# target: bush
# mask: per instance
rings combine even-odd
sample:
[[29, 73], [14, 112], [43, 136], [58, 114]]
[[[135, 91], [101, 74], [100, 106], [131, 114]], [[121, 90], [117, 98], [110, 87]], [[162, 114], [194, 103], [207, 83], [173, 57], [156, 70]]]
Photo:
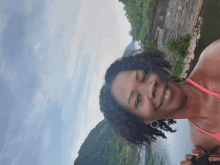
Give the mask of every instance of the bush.
[[142, 41], [147, 34], [148, 34], [150, 22], [150, 16], [153, 4], [153, 0], [118, 0], [121, 1], [125, 5], [124, 9], [126, 13], [125, 15], [131, 24], [131, 30], [129, 33], [135, 41], [136, 40], [141, 40], [143, 44], [143, 41]]
[[183, 60], [179, 60], [175, 62], [177, 63], [176, 64], [173, 68], [172, 76], [181, 78], [181, 74], [183, 70], [183, 66], [184, 64]]
[[146, 40], [146, 44], [150, 47], [155, 48], [157, 47], [156, 39], [151, 39], [153, 40], [148, 40], [150, 41]]
[[125, 145], [123, 145], [121, 152], [117, 155], [118, 159], [126, 159], [127, 153], [127, 146]]
[[173, 53], [173, 54], [177, 60], [182, 60], [190, 53], [187, 51], [189, 46], [190, 46], [190, 40], [192, 39], [192, 35], [188, 33], [185, 36], [181, 37], [180, 38], [178, 41], [171, 40], [166, 43], [165, 44], [168, 51]]

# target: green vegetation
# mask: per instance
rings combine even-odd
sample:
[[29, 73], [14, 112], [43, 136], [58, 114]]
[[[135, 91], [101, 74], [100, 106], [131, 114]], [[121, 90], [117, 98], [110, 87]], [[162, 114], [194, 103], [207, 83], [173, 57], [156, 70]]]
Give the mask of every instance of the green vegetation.
[[127, 152], [127, 147], [128, 146], [124, 145], [123, 144], [121, 152], [116, 156], [120, 159], [126, 158]]
[[190, 34], [186, 34], [185, 36], [181, 37], [180, 37], [178, 41], [171, 40], [166, 43], [165, 44], [168, 51], [173, 53], [173, 54], [177, 60], [181, 60], [185, 58], [189, 53], [187, 50], [190, 45], [190, 41], [192, 37], [191, 36]]
[[176, 63], [174, 67], [173, 68], [172, 76], [182, 78], [180, 77], [183, 70], [184, 63], [183, 60], [178, 60], [180, 61], [176, 61]]
[[158, 159], [159, 157], [160, 161], [159, 165], [165, 165], [167, 162], [166, 158], [167, 160], [168, 158], [166, 151], [164, 156], [162, 156], [158, 153], [154, 153], [153, 155], [151, 147], [147, 150], [146, 151], [145, 165], [155, 165], [156, 161], [156, 159]]
[[194, 34], [196, 30], [195, 29], [194, 27], [192, 30], [192, 36], [193, 38], [195, 34]]
[[137, 154], [137, 148], [131, 148], [131, 152], [128, 154], [128, 158], [127, 165], [131, 165], [138, 164], [140, 163], [135, 163], [135, 155], [140, 153], [138, 152]]
[[[127, 152], [127, 147], [124, 143], [117, 139], [116, 143], [115, 144], [115, 148], [116, 148], [118, 152], [117, 157], [119, 160], [119, 161], [118, 165], [124, 165], [126, 164]], [[135, 155], [137, 154], [141, 155], [138, 153], [137, 152], [137, 148], [135, 147], [136, 148], [131, 148], [131, 152], [129, 152], [128, 156], [127, 165], [132, 165], [136, 164], [135, 161]], [[140, 161], [140, 156], [139, 159]]]
[[147, 41], [149, 40], [145, 40], [145, 45], [146, 43], [149, 47], [156, 48], [157, 46], [156, 39], [152, 39], [152, 40]]
[[74, 162], [74, 165], [88, 164], [103, 165], [103, 164], [108, 165], [125, 165], [126, 161], [126, 154], [127, 154], [126, 150], [126, 146], [123, 141], [118, 141], [118, 139], [115, 135], [112, 128], [111, 127], [109, 122], [108, 122], [104, 119], [93, 129], [90, 132], [86, 139], [83, 143], [78, 152], [78, 156]]
[[[131, 24], [131, 30], [129, 33], [133, 38], [135, 40], [140, 40], [143, 45], [148, 45], [148, 47], [152, 47], [155, 48], [157, 47], [156, 40], [153, 35], [149, 33], [150, 17], [151, 12], [153, 4], [153, 0], [118, 0], [121, 2], [125, 5], [124, 9], [126, 12], [126, 16]], [[184, 62], [183, 61], [186, 56], [190, 54], [187, 50], [190, 45], [190, 41], [194, 34], [186, 34], [186, 35], [182, 37], [177, 41], [171, 40], [166, 43], [166, 46], [169, 52], [172, 52], [176, 59], [176, 64], [173, 68], [173, 71], [172, 76], [181, 78], [180, 77], [183, 69]], [[146, 36], [151, 36], [147, 38], [151, 38], [149, 40], [145, 40]], [[192, 30], [195, 31], [195, 29]]]
[[190, 54], [187, 50], [190, 45], [190, 40], [192, 39], [193, 35], [188, 33], [187, 34], [181, 37], [180, 37], [178, 41], [171, 40], [166, 43], [165, 44], [168, 51], [173, 53], [173, 54], [176, 59], [176, 65], [174, 66], [172, 76], [182, 78], [180, 77], [183, 70], [184, 61], [183, 61], [186, 56]]
[[118, 0], [121, 1], [125, 5], [124, 9], [126, 13], [126, 16], [129, 21], [131, 24], [132, 30], [131, 28], [130, 34], [133, 38], [133, 39], [137, 41], [140, 40], [142, 44], [146, 44], [153, 47], [156, 47], [154, 38], [151, 38], [150, 41], [144, 41], [144, 38], [148, 35], [150, 22], [150, 16], [152, 8], [153, 2], [153, 0]]

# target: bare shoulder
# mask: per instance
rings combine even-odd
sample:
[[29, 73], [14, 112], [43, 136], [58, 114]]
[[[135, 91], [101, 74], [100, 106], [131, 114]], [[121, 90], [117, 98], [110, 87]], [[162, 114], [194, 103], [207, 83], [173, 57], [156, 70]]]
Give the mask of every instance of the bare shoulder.
[[206, 76], [214, 78], [214, 77], [219, 76], [220, 76], [220, 39], [217, 40], [213, 42], [207, 47], [206, 48], [201, 54], [201, 58], [199, 59], [198, 66]]
[[[190, 127], [190, 134], [191, 140], [194, 146], [199, 145], [197, 146], [201, 146], [204, 150], [208, 152], [212, 150], [216, 145], [220, 145], [220, 141], [219, 141], [215, 138], [198, 130], [198, 128], [197, 128], [188, 120]], [[220, 150], [216, 152], [216, 155], [220, 155]]]

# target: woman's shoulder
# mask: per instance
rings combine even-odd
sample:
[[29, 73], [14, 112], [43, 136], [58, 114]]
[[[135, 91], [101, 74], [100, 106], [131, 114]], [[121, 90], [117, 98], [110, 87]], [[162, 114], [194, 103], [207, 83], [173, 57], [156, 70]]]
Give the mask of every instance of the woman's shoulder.
[[[190, 134], [191, 140], [194, 146], [198, 145], [199, 146], [200, 146], [205, 150], [208, 152], [212, 150], [216, 145], [220, 145], [220, 141], [219, 141], [215, 138], [198, 130], [198, 128], [197, 128], [188, 120], [190, 127]], [[220, 155], [220, 149], [217, 153], [216, 151], [216, 155]]]
[[[220, 39], [212, 43], [207, 47], [205, 49], [201, 54], [199, 60], [193, 70], [189, 76], [189, 78], [193, 80], [197, 83], [201, 85], [205, 88], [209, 90], [209, 87], [214, 88], [210, 86], [215, 86], [215, 88], [220, 85]], [[217, 89], [216, 88], [218, 94], [219, 93]]]
[[[196, 82], [198, 84], [211, 91], [218, 93], [220, 93], [220, 40], [216, 40], [216, 41], [212, 43], [201, 53], [200, 58], [194, 69], [190, 75], [189, 78]], [[191, 139], [194, 145], [198, 145], [203, 147], [205, 150], [209, 151], [217, 145], [220, 145], [220, 141], [219, 141], [215, 138], [209, 135], [202, 132], [189, 121]], [[220, 155], [220, 152], [217, 154]]]
[[200, 70], [205, 76], [215, 78], [213, 77], [217, 78], [218, 77], [220, 81], [220, 39], [213, 42], [208, 46], [205, 49], [202, 53], [201, 52], [200, 58], [195, 68], [196, 70]]

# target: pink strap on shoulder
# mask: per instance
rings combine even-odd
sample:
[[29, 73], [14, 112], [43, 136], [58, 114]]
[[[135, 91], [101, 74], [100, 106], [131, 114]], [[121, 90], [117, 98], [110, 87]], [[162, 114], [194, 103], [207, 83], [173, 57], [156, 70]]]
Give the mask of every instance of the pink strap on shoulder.
[[203, 130], [200, 128], [194, 123], [190, 120], [188, 119], [192, 124], [196, 126], [199, 130], [205, 133], [213, 136], [214, 135], [216, 134], [212, 134]]
[[187, 78], [188, 81], [195, 86], [205, 92], [212, 95], [216, 96], [220, 98], [220, 94], [218, 93], [213, 92], [206, 89], [200, 85], [191, 80], [192, 79]]
[[220, 133], [214, 134], [207, 132], [198, 127], [198, 126], [188, 119], [192, 124], [196, 126], [199, 130], [205, 133], [214, 137], [218, 140], [220, 141]]
[[[195, 86], [200, 89], [209, 94], [216, 96], [220, 98], [220, 94], [218, 93], [213, 92], [206, 89], [200, 85], [191, 80], [192, 79], [187, 78], [188, 81]], [[194, 123], [190, 120], [188, 119], [193, 125], [194, 125], [201, 131], [214, 137], [220, 141], [220, 133], [214, 134], [212, 134], [203, 130], [200, 128]]]

